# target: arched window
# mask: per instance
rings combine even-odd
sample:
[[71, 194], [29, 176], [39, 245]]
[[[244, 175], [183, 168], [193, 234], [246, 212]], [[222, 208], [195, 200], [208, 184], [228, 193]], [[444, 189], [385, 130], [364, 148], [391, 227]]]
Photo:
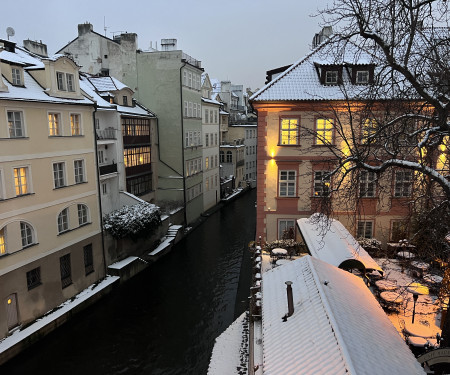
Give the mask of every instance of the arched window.
[[22, 243], [22, 247], [24, 248], [33, 244], [34, 242], [34, 233], [33, 229], [31, 225], [25, 222], [20, 222], [21, 237]]
[[226, 158], [226, 162], [228, 163], [232, 163], [232, 153], [231, 151], [227, 151]]
[[62, 233], [68, 230], [69, 228], [69, 223], [68, 221], [69, 217], [68, 212], [68, 208], [66, 208], [62, 210], [58, 216], [58, 233]]
[[220, 162], [222, 163], [226, 162], [225, 161], [224, 151], [220, 151]]
[[88, 223], [89, 219], [89, 213], [88, 208], [86, 205], [82, 204], [78, 204], [78, 218], [79, 226], [83, 225]]

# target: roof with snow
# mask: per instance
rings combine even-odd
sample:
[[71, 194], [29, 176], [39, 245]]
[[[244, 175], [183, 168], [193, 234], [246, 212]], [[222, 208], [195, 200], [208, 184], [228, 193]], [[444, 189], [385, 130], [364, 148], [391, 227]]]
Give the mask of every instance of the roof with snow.
[[375, 63], [375, 58], [371, 55], [361, 49], [351, 42], [346, 43], [337, 55], [334, 50], [335, 46], [332, 44], [335, 38], [330, 38], [315, 49], [305, 57], [299, 60], [286, 70], [250, 97], [250, 100], [255, 102], [262, 101], [280, 101], [311, 100], [343, 100], [349, 97], [358, 97], [366, 91], [366, 85], [352, 85], [349, 73], [346, 69], [342, 69], [342, 85], [326, 85], [320, 82], [318, 66], [353, 65], [366, 65]]
[[[306, 256], [277, 267], [262, 274], [262, 300], [263, 374], [272, 374], [294, 375], [302, 374], [385, 374], [396, 375], [425, 373], [379, 304], [360, 278], [310, 256]], [[286, 281], [292, 281], [294, 312], [285, 322], [281, 319], [287, 312]]]
[[297, 220], [297, 225], [308, 249], [311, 255], [339, 268], [348, 269], [358, 268], [360, 269], [377, 270], [383, 274], [383, 270], [358, 242], [355, 239], [345, 227], [339, 221], [314, 214], [309, 218], [304, 218]]
[[221, 105], [222, 103], [216, 100], [204, 98], [202, 96], [202, 102], [204, 102], [210, 104]]

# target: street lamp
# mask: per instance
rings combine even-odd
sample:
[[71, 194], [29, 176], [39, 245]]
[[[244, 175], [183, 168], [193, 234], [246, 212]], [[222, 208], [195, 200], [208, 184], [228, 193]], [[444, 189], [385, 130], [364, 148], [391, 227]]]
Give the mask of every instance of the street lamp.
[[414, 300], [413, 309], [412, 320], [412, 324], [414, 324], [415, 312], [416, 302], [418, 298], [419, 294], [420, 293], [414, 292], [413, 293], [413, 302]]

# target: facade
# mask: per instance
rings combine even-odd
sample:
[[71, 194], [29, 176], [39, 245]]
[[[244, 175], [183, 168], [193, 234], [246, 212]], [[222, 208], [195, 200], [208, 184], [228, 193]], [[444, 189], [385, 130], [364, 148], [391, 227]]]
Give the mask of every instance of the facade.
[[157, 184], [157, 149], [155, 143], [157, 137], [156, 128], [156, 117], [153, 113], [139, 105], [132, 98], [133, 92], [119, 81], [112, 77], [103, 77], [81, 74], [81, 83], [83, 91], [96, 102], [95, 122], [97, 142], [97, 151], [99, 168], [100, 190], [102, 205], [102, 213], [106, 214], [125, 205], [121, 198], [121, 192], [125, 192], [151, 203], [155, 202], [155, 192]]
[[165, 202], [185, 207], [185, 220], [187, 224], [196, 220], [203, 211], [202, 115], [201, 106], [201, 76], [203, 69], [200, 62], [177, 48], [177, 39], [162, 39], [161, 50], [151, 48], [147, 51], [138, 50], [136, 34], [127, 33], [119, 35], [112, 40], [94, 32], [90, 23], [78, 26], [78, 37], [60, 50], [61, 53], [67, 53], [89, 73], [111, 75], [123, 82], [136, 93], [137, 100], [146, 107], [152, 109], [158, 115], [158, 132], [159, 156], [157, 200], [158, 205], [164, 206]]
[[211, 84], [207, 73], [202, 74], [202, 118], [203, 156], [203, 202], [204, 210], [208, 210], [217, 204], [221, 200], [220, 191], [219, 156], [219, 145], [220, 141], [219, 122], [219, 115], [221, 103], [215, 100], [210, 99], [211, 91]]
[[245, 152], [244, 159], [245, 162], [243, 174], [243, 178], [246, 184], [247, 184], [253, 188], [256, 187], [256, 169], [257, 135], [257, 124], [235, 124], [229, 126], [228, 130], [228, 134], [231, 139], [244, 139]]
[[[344, 152], [346, 145], [336, 129], [337, 122], [346, 133], [350, 127], [346, 110], [348, 104], [355, 108], [354, 113], [361, 126], [355, 140], [363, 145], [366, 138], [372, 132], [374, 121], [357, 112], [362, 103], [356, 99], [349, 102], [348, 97], [357, 97], [373, 79], [375, 64], [369, 55], [352, 50], [350, 43], [346, 52], [346, 64], [337, 64], [330, 55], [325, 42], [311, 53], [288, 68], [251, 97], [252, 105], [258, 113], [258, 140], [257, 165], [258, 181], [257, 204], [257, 237], [270, 241], [281, 239], [287, 230], [295, 227], [295, 220], [308, 216], [319, 210], [322, 197], [326, 196], [333, 183], [327, 175], [336, 165], [333, 155], [326, 144], [334, 145]], [[363, 173], [359, 176], [358, 193], [353, 202], [343, 202], [335, 195], [332, 202], [334, 217], [343, 223], [355, 237], [376, 238], [384, 243], [389, 242], [409, 211], [407, 203], [412, 191], [412, 171], [393, 171], [392, 180], [377, 182], [383, 186], [384, 195], [379, 195], [375, 183], [374, 173]]]
[[32, 51], [44, 55], [40, 59], [9, 41], [0, 40], [0, 204], [0, 339], [16, 327], [31, 322], [83, 290], [105, 276], [105, 266], [101, 238], [94, 130], [94, 103], [82, 95], [78, 76], [79, 66], [67, 57], [59, 55], [49, 58], [45, 54], [46, 46], [25, 40], [24, 45]]
[[236, 85], [231, 83], [231, 81], [220, 81], [216, 79], [212, 79], [212, 90], [214, 94], [219, 94], [221, 99], [225, 104], [225, 109], [229, 111], [230, 117], [230, 123], [236, 123], [246, 120], [247, 109], [246, 105], [248, 101], [246, 95], [244, 91], [243, 85]]

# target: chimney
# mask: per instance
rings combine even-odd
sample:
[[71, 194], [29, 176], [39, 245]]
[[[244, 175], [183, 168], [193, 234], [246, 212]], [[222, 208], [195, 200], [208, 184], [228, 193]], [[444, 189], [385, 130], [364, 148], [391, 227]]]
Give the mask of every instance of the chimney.
[[91, 31], [93, 31], [93, 25], [88, 22], [87, 22], [83, 24], [78, 24], [78, 36], [81, 36], [90, 32]]
[[315, 35], [312, 42], [312, 47], [313, 49], [330, 37], [333, 33], [332, 26], [324, 26], [320, 32], [315, 34]]
[[48, 57], [47, 46], [46, 44], [42, 43], [42, 41], [38, 42], [39, 41], [33, 41], [28, 39], [23, 41], [23, 46], [30, 52], [36, 54], [41, 57]]
[[291, 317], [294, 312], [293, 296], [292, 287], [292, 282], [290, 281], [286, 281], [285, 283], [287, 286], [287, 294], [288, 310], [287, 317]]
[[173, 51], [177, 49], [177, 39], [161, 39], [161, 50], [164, 51]]

